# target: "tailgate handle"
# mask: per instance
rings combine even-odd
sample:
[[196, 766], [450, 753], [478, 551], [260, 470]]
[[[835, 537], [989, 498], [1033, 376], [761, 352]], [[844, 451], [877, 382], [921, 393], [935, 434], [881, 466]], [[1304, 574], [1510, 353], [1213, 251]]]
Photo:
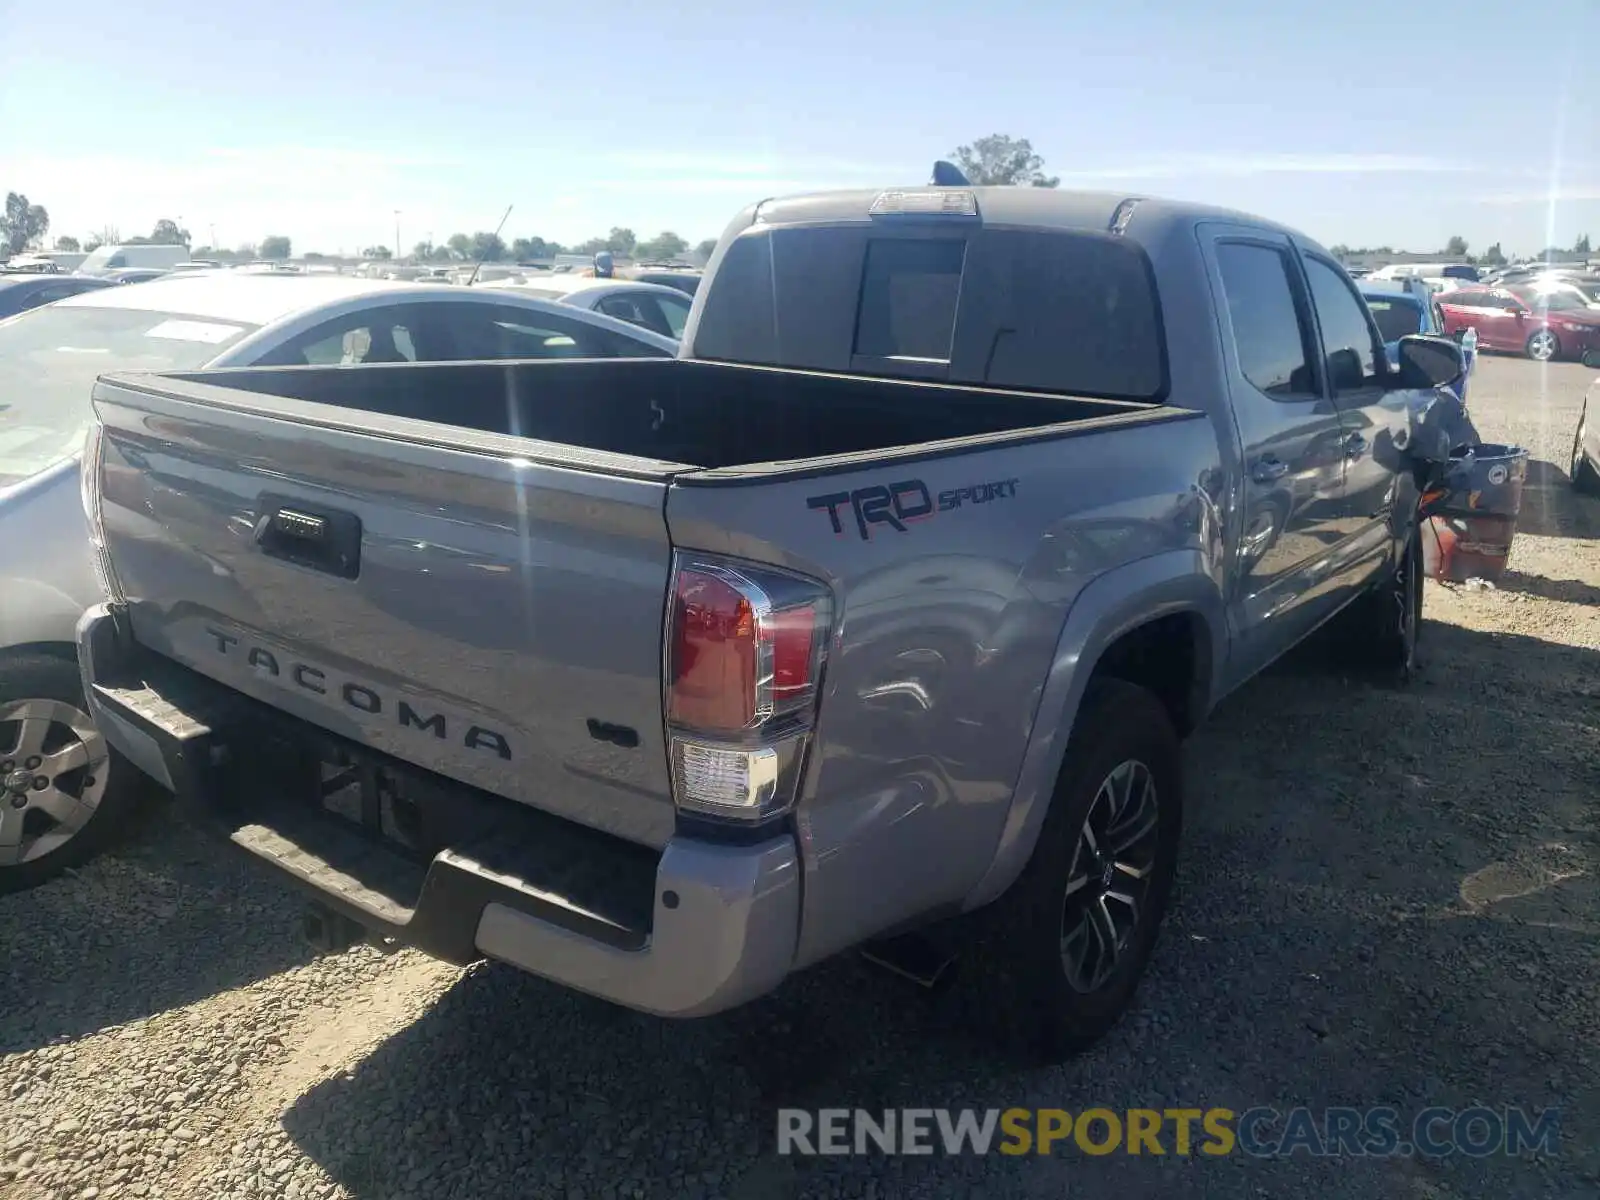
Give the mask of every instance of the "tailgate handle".
[[263, 554], [346, 579], [354, 579], [359, 575], [361, 532], [360, 519], [353, 513], [311, 506], [285, 498], [263, 495], [258, 500], [258, 511], [262, 514], [255, 526], [255, 542]]

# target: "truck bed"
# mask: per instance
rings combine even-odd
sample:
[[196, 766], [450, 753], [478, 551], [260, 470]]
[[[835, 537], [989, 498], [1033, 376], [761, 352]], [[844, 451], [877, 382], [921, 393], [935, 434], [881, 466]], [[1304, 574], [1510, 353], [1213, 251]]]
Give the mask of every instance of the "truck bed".
[[[670, 464], [675, 468], [721, 471], [758, 464], [901, 450], [931, 442], [988, 437], [1097, 419], [1143, 417], [1161, 406], [1103, 399], [683, 360], [631, 359], [490, 363], [439, 363], [374, 366], [356, 372], [340, 367], [251, 368], [147, 377], [170, 395], [302, 420], [317, 416], [293, 401], [392, 418], [426, 421], [486, 434], [531, 439], [557, 446]], [[129, 376], [120, 383], [140, 391], [139, 378]], [[623, 473], [639, 473], [633, 463]]]

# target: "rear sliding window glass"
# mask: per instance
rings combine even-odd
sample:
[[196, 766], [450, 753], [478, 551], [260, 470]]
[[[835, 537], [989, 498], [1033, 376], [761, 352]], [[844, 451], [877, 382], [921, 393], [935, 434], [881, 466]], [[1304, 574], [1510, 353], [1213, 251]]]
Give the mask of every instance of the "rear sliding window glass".
[[922, 240], [875, 240], [868, 243], [858, 312], [854, 353], [868, 357], [949, 361], [965, 251], [965, 241], [946, 238]]
[[1153, 401], [1166, 395], [1166, 364], [1163, 328], [1151, 270], [1142, 249], [1125, 239], [1092, 232], [987, 230], [977, 236], [968, 252], [958, 334], [969, 361], [953, 364], [952, 377], [1001, 387], [1051, 391], [1126, 400]]
[[895, 376], [1149, 402], [1165, 397], [1167, 370], [1160, 308], [1148, 260], [1138, 245], [1100, 232], [971, 227], [960, 234], [932, 236], [910, 231], [896, 236], [858, 225], [816, 225], [747, 233], [727, 247], [702, 301], [692, 348], [693, 357], [869, 375]]

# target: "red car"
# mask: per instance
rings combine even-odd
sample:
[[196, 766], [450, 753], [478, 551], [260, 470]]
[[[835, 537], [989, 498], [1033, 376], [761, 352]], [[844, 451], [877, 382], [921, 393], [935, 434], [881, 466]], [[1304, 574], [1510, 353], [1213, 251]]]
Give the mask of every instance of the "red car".
[[1567, 358], [1580, 359], [1589, 351], [1600, 351], [1600, 308], [1589, 305], [1574, 293], [1541, 291], [1529, 286], [1516, 285], [1502, 288], [1470, 288], [1442, 294], [1436, 298], [1444, 317], [1446, 334], [1457, 337], [1468, 328], [1476, 328], [1479, 349], [1517, 352], [1539, 361]]

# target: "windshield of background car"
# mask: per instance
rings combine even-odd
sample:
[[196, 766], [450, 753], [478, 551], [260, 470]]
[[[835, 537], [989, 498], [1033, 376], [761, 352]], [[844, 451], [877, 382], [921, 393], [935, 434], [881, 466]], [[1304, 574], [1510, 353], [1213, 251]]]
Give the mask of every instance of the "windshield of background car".
[[1580, 295], [1570, 292], [1545, 292], [1529, 287], [1511, 288], [1512, 293], [1531, 307], [1556, 311], [1579, 311], [1588, 309], [1588, 305]]
[[1405, 336], [1419, 333], [1422, 325], [1421, 310], [1417, 304], [1407, 299], [1396, 297], [1368, 297], [1368, 305], [1385, 343], [1393, 342]]
[[198, 369], [256, 328], [252, 325], [182, 314], [83, 306], [46, 306], [0, 323], [0, 486], [17, 483], [79, 451], [91, 415], [90, 396], [96, 377], [112, 371], [157, 371]]

